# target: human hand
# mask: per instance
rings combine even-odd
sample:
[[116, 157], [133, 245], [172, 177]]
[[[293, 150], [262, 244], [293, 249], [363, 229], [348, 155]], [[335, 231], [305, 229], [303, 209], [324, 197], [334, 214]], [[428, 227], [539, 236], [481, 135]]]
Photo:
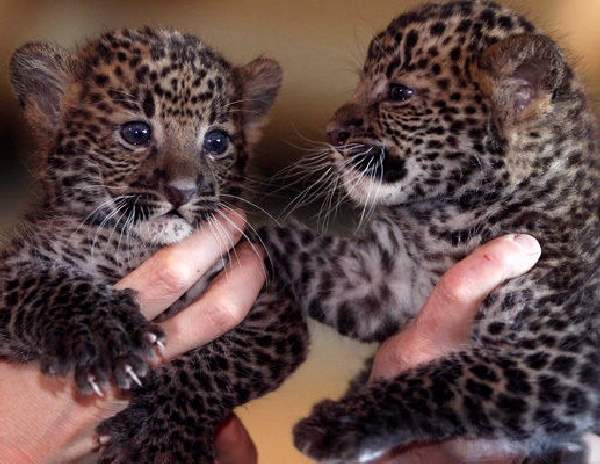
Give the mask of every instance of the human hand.
[[[43, 375], [36, 363], [20, 364], [0, 363], [0, 462], [23, 463], [62, 463], [81, 458], [96, 446], [95, 429], [98, 424], [126, 407], [127, 401], [116, 389], [105, 391], [103, 398], [78, 396], [72, 378], [50, 377]], [[265, 279], [262, 257], [246, 243], [235, 247], [235, 256], [220, 275], [216, 277], [202, 297], [176, 316], [160, 324], [165, 332], [167, 344], [159, 362], [167, 361], [193, 348], [207, 343], [223, 334], [241, 322], [255, 301]], [[221, 236], [215, 237], [207, 225], [176, 245], [160, 250], [137, 269], [120, 281], [116, 287], [135, 289], [142, 312], [146, 318], [152, 319], [172, 304], [184, 293], [224, 254], [239, 241], [245, 220], [241, 214], [231, 211], [219, 224]], [[248, 436], [233, 450], [231, 436], [242, 436], [243, 427], [233, 419], [222, 428], [223, 437], [217, 437], [217, 447], [221, 464], [253, 464], [253, 446]]]
[[217, 460], [216, 464], [256, 464], [258, 460], [256, 448], [249, 434], [238, 417], [233, 415], [223, 423], [217, 433], [216, 441], [217, 455]]
[[[531, 236], [509, 235], [494, 240], [484, 245], [449, 270], [439, 282], [412, 324], [383, 343], [376, 354], [371, 373], [371, 380], [392, 378], [408, 368], [433, 360], [459, 348], [469, 341], [473, 319], [484, 298], [505, 280], [519, 276], [532, 268], [540, 257], [540, 246]], [[377, 461], [378, 464], [391, 464], [395, 462], [406, 464], [462, 464], [471, 463], [504, 464], [521, 462], [522, 458], [518, 456], [496, 455], [479, 442], [472, 440], [452, 440], [444, 443], [418, 446], [396, 451]]]

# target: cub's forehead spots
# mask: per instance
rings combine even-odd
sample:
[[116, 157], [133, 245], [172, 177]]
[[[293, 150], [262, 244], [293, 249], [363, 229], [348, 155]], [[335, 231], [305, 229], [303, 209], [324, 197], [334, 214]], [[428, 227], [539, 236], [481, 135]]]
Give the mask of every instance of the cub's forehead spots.
[[445, 65], [449, 68], [454, 64], [454, 74], [460, 74], [459, 65], [463, 65], [484, 48], [512, 34], [534, 31], [534, 27], [525, 18], [490, 1], [451, 1], [444, 4], [427, 5], [415, 11], [401, 15], [392, 21], [387, 29], [376, 35], [369, 46], [364, 68], [364, 76], [369, 79], [382, 75], [390, 79], [402, 73], [430, 73], [435, 76], [439, 75]]
[[361, 79], [357, 86], [353, 95], [354, 100], [358, 102], [362, 102], [363, 104], [367, 104], [371, 101], [376, 100], [387, 91], [388, 80], [381, 75], [374, 75], [371, 80]]
[[108, 115], [117, 112], [140, 114], [148, 118], [158, 118], [177, 121], [179, 125], [217, 124], [224, 123], [228, 116], [227, 105], [236, 96], [231, 67], [221, 56], [194, 37], [171, 31], [146, 28], [140, 30], [124, 30], [105, 34], [98, 40], [89, 44], [82, 52], [86, 62], [83, 93], [84, 100], [96, 106], [99, 111]]

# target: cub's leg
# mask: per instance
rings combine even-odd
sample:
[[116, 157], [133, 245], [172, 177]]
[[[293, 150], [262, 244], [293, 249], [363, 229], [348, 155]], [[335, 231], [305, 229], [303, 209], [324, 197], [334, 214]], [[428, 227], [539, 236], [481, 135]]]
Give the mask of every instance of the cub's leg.
[[146, 320], [140, 312], [131, 292], [116, 290], [110, 286], [95, 282], [90, 276], [80, 275], [58, 268], [46, 269], [38, 268], [34, 269], [22, 266], [17, 274], [4, 269], [0, 275], [0, 356], [18, 362], [39, 358], [44, 373], [63, 375], [73, 371], [78, 389], [84, 394], [99, 393], [101, 387], [113, 378], [121, 388], [128, 389], [148, 372], [146, 360], [152, 353], [154, 346], [163, 336], [162, 330]]
[[454, 353], [446, 357], [402, 373], [392, 380], [374, 382], [354, 389], [339, 401], [324, 401], [315, 406], [310, 416], [304, 419], [294, 428], [295, 445], [313, 459], [337, 463], [360, 462], [396, 447], [407, 446], [417, 442], [439, 441], [454, 438], [510, 440], [529, 450], [541, 452], [575, 440], [600, 421], [600, 357], [593, 341], [582, 336], [577, 355], [559, 350], [560, 340], [554, 339], [552, 346], [543, 346], [543, 340], [535, 350], [507, 346], [488, 349], [476, 348]]
[[263, 228], [260, 233], [269, 253], [269, 263], [275, 276], [289, 285], [296, 300], [311, 317], [333, 327], [341, 334], [365, 341], [381, 341], [394, 333], [412, 317], [433, 287], [432, 277], [416, 271], [420, 268], [398, 230], [385, 221], [374, 221], [365, 235], [360, 237], [321, 236], [300, 225], [293, 227]]
[[136, 390], [128, 408], [99, 426], [98, 435], [110, 438], [108, 444], [101, 452], [100, 463], [203, 464], [214, 464], [215, 455], [214, 446], [215, 429], [235, 408], [278, 387], [305, 358], [308, 340], [305, 322], [301, 312], [284, 293], [263, 292], [252, 310], [242, 324], [206, 346], [189, 352], [165, 366], [152, 372], [142, 387]]

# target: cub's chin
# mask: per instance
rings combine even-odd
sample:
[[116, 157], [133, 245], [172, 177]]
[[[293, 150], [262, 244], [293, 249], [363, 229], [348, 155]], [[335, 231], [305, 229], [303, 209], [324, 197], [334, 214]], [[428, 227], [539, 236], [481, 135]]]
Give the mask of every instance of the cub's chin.
[[355, 170], [348, 169], [341, 172], [344, 189], [350, 199], [357, 205], [361, 207], [372, 207], [378, 205], [394, 205], [401, 204], [406, 201], [405, 186], [398, 184], [385, 184], [380, 182], [376, 179], [366, 176], [361, 177]]
[[388, 183], [379, 181], [376, 177], [368, 176], [361, 176], [355, 169], [343, 169], [340, 173], [344, 190], [347, 196], [352, 200], [354, 204], [361, 208], [371, 208], [377, 206], [388, 206], [409, 207], [419, 205], [425, 205], [435, 202], [451, 199], [435, 192], [429, 192], [417, 197], [414, 194], [416, 181], [416, 176], [411, 176], [399, 182]]
[[132, 232], [140, 238], [143, 242], [154, 245], [166, 245], [178, 242], [192, 233], [194, 228], [185, 218], [161, 217], [156, 218], [139, 222], [132, 228]]

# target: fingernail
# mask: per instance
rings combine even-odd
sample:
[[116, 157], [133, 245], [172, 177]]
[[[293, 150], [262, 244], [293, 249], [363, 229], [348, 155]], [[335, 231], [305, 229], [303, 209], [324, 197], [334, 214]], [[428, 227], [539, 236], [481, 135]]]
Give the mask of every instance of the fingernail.
[[533, 256], [541, 254], [541, 247], [539, 243], [533, 236], [525, 234], [516, 234], [511, 236], [512, 240], [519, 245], [523, 253], [529, 256]]

